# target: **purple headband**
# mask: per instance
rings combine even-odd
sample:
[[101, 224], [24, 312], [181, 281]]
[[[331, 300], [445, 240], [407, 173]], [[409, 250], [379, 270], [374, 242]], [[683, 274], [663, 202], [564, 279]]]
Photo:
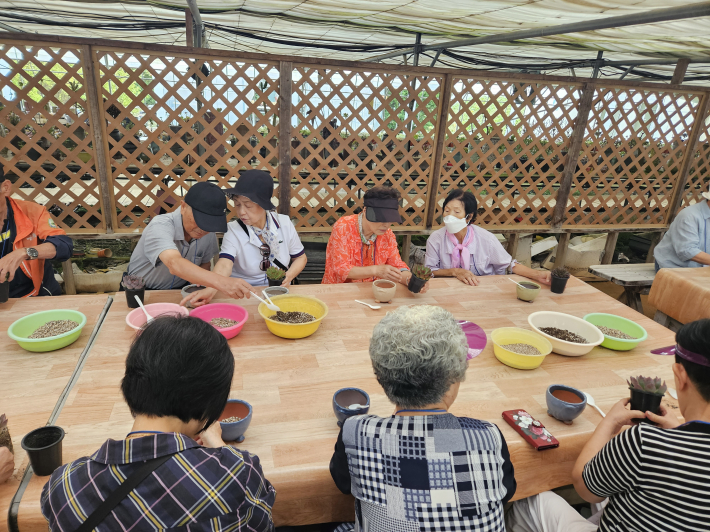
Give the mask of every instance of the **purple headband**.
[[677, 344], [676, 345], [652, 350], [651, 353], [658, 355], [677, 355], [686, 360], [699, 365], [710, 367], [710, 361], [706, 357], [688, 350]]

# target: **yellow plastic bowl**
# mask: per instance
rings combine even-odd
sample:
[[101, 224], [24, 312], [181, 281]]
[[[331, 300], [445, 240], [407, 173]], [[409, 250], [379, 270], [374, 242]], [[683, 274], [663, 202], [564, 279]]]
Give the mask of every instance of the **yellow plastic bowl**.
[[[494, 345], [494, 353], [497, 359], [504, 364], [517, 369], [534, 369], [539, 367], [547, 355], [551, 353], [552, 349], [552, 345], [547, 339], [536, 333], [522, 328], [507, 327], [494, 330], [491, 335], [491, 339]], [[500, 346], [515, 343], [523, 343], [531, 345], [538, 349], [542, 355], [521, 355]]]
[[268, 309], [264, 303], [260, 303], [258, 310], [259, 314], [264, 318], [268, 328], [274, 335], [284, 338], [291, 339], [298, 339], [307, 337], [315, 333], [319, 327], [322, 320], [328, 315], [328, 308], [326, 304], [315, 297], [292, 294], [285, 294], [279, 296], [271, 297], [272, 302], [285, 312], [296, 312], [294, 311], [306, 312], [314, 316], [317, 320], [303, 324], [292, 324], [277, 322], [268, 318], [277, 313]]

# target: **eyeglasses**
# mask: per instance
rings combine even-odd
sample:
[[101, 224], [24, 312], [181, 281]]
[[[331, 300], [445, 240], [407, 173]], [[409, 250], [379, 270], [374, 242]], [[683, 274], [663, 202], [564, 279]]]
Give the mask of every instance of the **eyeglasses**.
[[260, 270], [265, 271], [272, 265], [269, 259], [271, 252], [270, 246], [267, 244], [263, 244], [259, 248], [262, 256], [262, 260], [260, 264]]

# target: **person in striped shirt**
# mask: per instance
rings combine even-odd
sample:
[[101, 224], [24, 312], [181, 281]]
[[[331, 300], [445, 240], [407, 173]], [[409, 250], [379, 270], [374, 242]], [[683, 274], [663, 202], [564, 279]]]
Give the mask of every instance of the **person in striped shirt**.
[[[547, 492], [516, 502], [507, 514], [507, 532], [633, 532], [706, 531], [710, 529], [710, 476], [707, 470], [707, 458], [710, 454], [710, 320], [704, 319], [684, 325], [676, 334], [676, 346], [662, 350], [675, 356], [673, 371], [680, 412], [686, 422], [681, 422], [672, 411], [661, 405], [660, 415], [626, 409], [629, 399], [620, 400], [601, 422], [577, 459], [573, 472], [574, 486], [581, 497], [591, 503], [608, 502], [601, 513], [599, 524], [586, 520], [556, 494]], [[633, 419], [642, 417], [653, 423], [633, 424]]]

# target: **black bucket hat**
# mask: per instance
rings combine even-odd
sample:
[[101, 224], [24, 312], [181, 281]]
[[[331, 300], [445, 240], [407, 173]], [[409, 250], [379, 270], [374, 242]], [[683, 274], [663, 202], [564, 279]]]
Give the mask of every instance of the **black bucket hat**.
[[378, 223], [401, 223], [402, 219], [399, 210], [399, 202], [397, 198], [370, 198], [364, 200], [364, 206], [367, 207], [365, 213], [367, 221]]
[[242, 174], [238, 179], [235, 187], [230, 189], [226, 189], [225, 192], [228, 196], [245, 196], [265, 210], [274, 210], [275, 208], [271, 201], [273, 195], [274, 185], [272, 176], [267, 172], [260, 170], [248, 170]]
[[184, 200], [192, 209], [196, 224], [201, 230], [209, 232], [227, 232], [227, 227], [226, 215], [227, 211], [227, 203], [225, 191], [213, 183], [205, 182], [200, 182], [193, 185], [185, 195]]

